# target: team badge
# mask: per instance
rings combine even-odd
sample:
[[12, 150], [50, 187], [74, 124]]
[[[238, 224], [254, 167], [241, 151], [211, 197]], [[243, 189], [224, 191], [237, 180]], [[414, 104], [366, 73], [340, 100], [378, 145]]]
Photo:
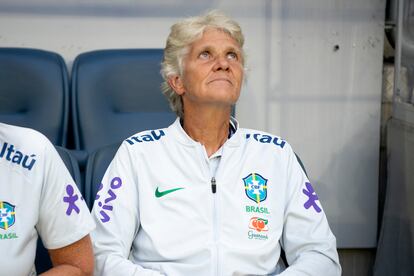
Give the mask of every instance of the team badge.
[[257, 203], [259, 203], [263, 201], [267, 198], [267, 179], [266, 179], [259, 174], [255, 173], [251, 173], [243, 179], [245, 188], [245, 190], [247, 197]]
[[0, 201], [0, 228], [6, 230], [12, 226], [15, 222], [15, 206], [9, 203], [4, 201]]

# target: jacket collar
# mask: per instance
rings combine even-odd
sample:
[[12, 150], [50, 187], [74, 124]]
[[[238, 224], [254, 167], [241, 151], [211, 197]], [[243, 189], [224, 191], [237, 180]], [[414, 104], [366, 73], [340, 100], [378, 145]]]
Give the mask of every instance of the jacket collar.
[[[182, 144], [188, 146], [195, 146], [199, 144], [200, 143], [196, 141], [191, 138], [185, 131], [182, 126], [180, 122], [180, 118], [178, 116], [172, 125], [168, 126], [168, 130], [176, 140]], [[239, 124], [237, 120], [233, 117], [230, 117], [230, 138], [225, 142], [223, 146], [228, 146], [232, 147], [237, 146], [240, 144], [241, 136], [241, 132], [239, 129]]]

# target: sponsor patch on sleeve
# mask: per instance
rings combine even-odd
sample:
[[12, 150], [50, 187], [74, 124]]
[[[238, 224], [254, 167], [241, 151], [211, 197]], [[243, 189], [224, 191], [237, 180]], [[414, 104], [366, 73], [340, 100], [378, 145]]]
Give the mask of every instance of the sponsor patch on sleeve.
[[311, 207], [318, 213], [320, 213], [322, 211], [318, 204], [317, 205], [318, 197], [312, 186], [310, 182], [306, 182], [305, 185], [306, 188], [301, 191], [306, 195], [308, 199], [307, 200], [304, 204], [304, 208], [307, 209], [311, 208]]
[[[79, 197], [76, 193], [75, 190], [71, 184], [68, 184], [66, 187], [66, 196], [63, 197], [63, 201], [68, 204], [66, 212], [67, 217], [68, 216], [72, 215], [72, 213], [73, 211], [78, 214], [80, 213], [80, 210], [76, 203], [79, 199]], [[82, 196], [81, 199], [82, 200], [83, 200]]]
[[99, 214], [101, 215], [100, 220], [104, 223], [109, 222], [111, 219], [111, 213], [109, 213], [113, 211], [113, 204], [112, 206], [113, 201], [117, 199], [117, 189], [119, 189], [122, 185], [122, 181], [120, 177], [115, 177], [111, 180], [110, 187], [106, 194], [106, 198], [103, 197], [105, 196], [100, 194], [103, 188], [103, 184], [100, 184], [95, 200], [99, 209]]

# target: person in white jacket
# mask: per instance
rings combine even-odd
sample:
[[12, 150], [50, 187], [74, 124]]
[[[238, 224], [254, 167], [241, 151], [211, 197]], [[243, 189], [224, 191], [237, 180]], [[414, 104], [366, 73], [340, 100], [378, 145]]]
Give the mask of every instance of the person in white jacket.
[[94, 256], [89, 233], [95, 228], [94, 222], [82, 196], [70, 174], [55, 148], [45, 136], [32, 129], [0, 123], [0, 269], [0, 275], [37, 275], [35, 264], [36, 247], [39, 236], [47, 249], [53, 266], [42, 275], [92, 275], [94, 268]]
[[[185, 19], [173, 25], [167, 40], [162, 64], [163, 90], [178, 118], [169, 128], [144, 131], [128, 138], [123, 142], [105, 174], [98, 192], [92, 211], [97, 227], [92, 234], [95, 253], [95, 275], [277, 275], [341, 275], [336, 246], [336, 240], [329, 227], [324, 211], [310, 182], [300, 166], [290, 145], [279, 137], [260, 131], [240, 128], [231, 114], [232, 107], [239, 98], [244, 75], [244, 38], [238, 23], [216, 10], [203, 15]], [[286, 269], [280, 256], [283, 248], [288, 265]]]

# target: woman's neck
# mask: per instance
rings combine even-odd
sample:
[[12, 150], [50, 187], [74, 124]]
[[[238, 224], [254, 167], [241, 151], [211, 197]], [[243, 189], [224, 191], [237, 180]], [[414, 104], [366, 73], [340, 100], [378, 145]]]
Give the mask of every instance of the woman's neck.
[[198, 110], [197, 112], [193, 112], [186, 110], [183, 117], [183, 128], [188, 135], [194, 140], [203, 144], [209, 157], [213, 154], [227, 141], [229, 133], [230, 109], [224, 109], [214, 110], [208, 109], [210, 110]]

